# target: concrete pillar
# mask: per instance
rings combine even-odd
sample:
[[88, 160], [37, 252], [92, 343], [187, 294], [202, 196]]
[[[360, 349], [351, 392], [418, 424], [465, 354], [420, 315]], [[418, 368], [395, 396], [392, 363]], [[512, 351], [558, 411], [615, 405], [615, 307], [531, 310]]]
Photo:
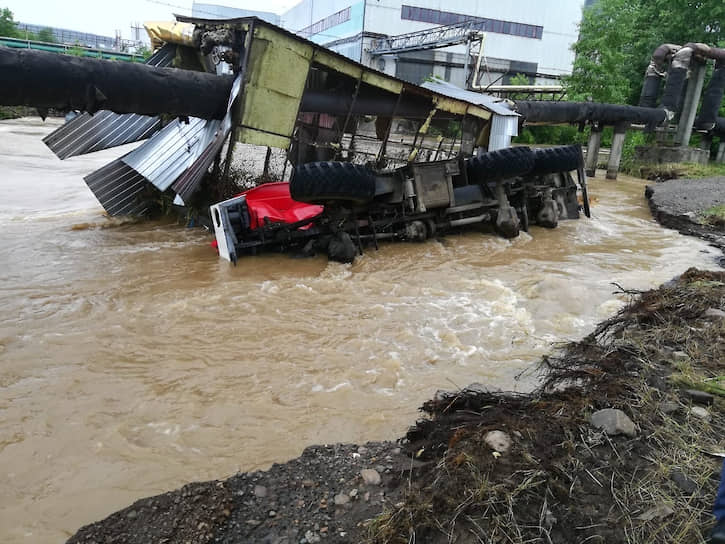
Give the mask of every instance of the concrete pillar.
[[625, 137], [629, 125], [617, 125], [615, 127], [606, 174], [606, 179], [616, 180], [618, 173], [622, 155]]
[[725, 141], [720, 141], [716, 157], [716, 162], [721, 163], [725, 163]]
[[701, 135], [701, 138], [699, 147], [700, 149], [710, 151], [713, 138], [712, 134], [705, 133]]
[[597, 165], [601, 142], [602, 132], [602, 127], [598, 125], [592, 125], [587, 147], [587, 153], [585, 161], [585, 174], [590, 177], [595, 177], [595, 173]]
[[691, 66], [690, 75], [675, 138], [675, 145], [688, 146], [692, 130], [693, 125], [696, 115], [698, 106], [702, 92], [706, 69], [706, 64], [696, 61], [694, 58]]

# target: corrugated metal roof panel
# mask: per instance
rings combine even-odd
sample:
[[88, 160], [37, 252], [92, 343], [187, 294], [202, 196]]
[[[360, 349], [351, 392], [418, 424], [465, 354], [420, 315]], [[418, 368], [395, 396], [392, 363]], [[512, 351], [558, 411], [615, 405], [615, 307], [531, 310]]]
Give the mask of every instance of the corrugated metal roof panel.
[[213, 138], [189, 169], [184, 172], [171, 187], [185, 202], [195, 192], [204, 175], [208, 170], [212, 163], [215, 157], [222, 149], [224, 141], [231, 129], [232, 121], [231, 108], [241, 89], [242, 74], [238, 74], [233, 84], [227, 107], [227, 112], [222, 122], [213, 135]]
[[188, 123], [174, 120], [135, 150], [85, 177], [86, 183], [110, 215], [142, 215], [149, 208], [143, 197], [144, 190], [152, 185], [162, 192], [171, 187], [183, 200], [187, 200], [193, 193], [216, 156], [223, 147], [223, 143], [231, 128], [231, 106], [238, 95], [241, 85], [241, 75], [237, 75], [228, 103], [226, 116], [222, 121], [190, 118]]
[[[159, 118], [134, 114], [116, 114], [109, 111], [100, 111], [93, 115], [84, 112], [54, 131], [43, 139], [44, 143], [61, 159], [93, 152], [142, 140], [159, 130], [161, 123]], [[154, 66], [163, 67], [171, 65], [176, 52], [176, 46], [172, 44], [166, 44], [145, 63]]]
[[188, 124], [175, 119], [148, 141], [122, 158], [123, 162], [143, 176], [162, 192], [169, 188], [176, 179], [190, 167], [214, 139], [221, 122], [217, 120], [205, 120], [197, 118], [189, 118]]
[[124, 163], [120, 158], [85, 177], [84, 180], [109, 215], [113, 216], [120, 215], [143, 215], [149, 208], [148, 202], [141, 196], [148, 186], [146, 179]]
[[87, 113], [82, 113], [44, 138], [44, 142], [61, 160], [72, 157], [138, 141], [148, 137], [159, 129], [161, 124], [159, 118], [132, 114], [119, 115], [108, 111], [101, 111], [92, 116]]
[[424, 82], [421, 86], [431, 91], [459, 100], [482, 106], [496, 114], [503, 116], [520, 116], [516, 112], [509, 108], [507, 104], [499, 98], [472, 91], [468, 91], [460, 88], [447, 82]]

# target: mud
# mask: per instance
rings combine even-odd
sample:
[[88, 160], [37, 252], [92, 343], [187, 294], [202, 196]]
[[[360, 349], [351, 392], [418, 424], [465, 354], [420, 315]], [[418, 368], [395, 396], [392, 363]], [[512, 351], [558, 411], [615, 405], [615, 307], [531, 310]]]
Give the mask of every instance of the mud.
[[725, 204], [725, 177], [716, 177], [705, 179], [678, 179], [647, 185], [645, 192], [651, 210], [656, 220], [664, 226], [676, 230], [682, 234], [699, 237], [721, 250], [725, 250], [725, 230], [722, 225], [711, 224], [702, 220], [702, 213], [711, 208]]

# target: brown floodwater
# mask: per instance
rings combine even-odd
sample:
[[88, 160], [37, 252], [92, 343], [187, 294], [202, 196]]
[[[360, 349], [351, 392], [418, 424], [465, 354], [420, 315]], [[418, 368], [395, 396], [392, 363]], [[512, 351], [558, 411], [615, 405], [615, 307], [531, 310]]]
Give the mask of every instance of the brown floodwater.
[[27, 120], [0, 122], [0, 404], [0, 542], [61, 542], [84, 524], [95, 521], [141, 497], [169, 490], [190, 481], [218, 478], [293, 458], [308, 444], [397, 438], [415, 418], [417, 407], [439, 389], [453, 389], [475, 382], [524, 391], [536, 383], [531, 364], [561, 341], [580, 338], [624, 303], [612, 283], [628, 288], [651, 288], [693, 266], [716, 268], [717, 253], [702, 242], [659, 227], [651, 218], [643, 196], [644, 181], [623, 177], [617, 182], [590, 180], [594, 218], [565, 222], [554, 230], [536, 228], [512, 241], [472, 232], [422, 244], [387, 244], [347, 265], [276, 255], [243, 258], [236, 267], [217, 258], [204, 231], [151, 222], [133, 223], [108, 220], [81, 178], [120, 154], [118, 149], [59, 162], [40, 140], [59, 123]]

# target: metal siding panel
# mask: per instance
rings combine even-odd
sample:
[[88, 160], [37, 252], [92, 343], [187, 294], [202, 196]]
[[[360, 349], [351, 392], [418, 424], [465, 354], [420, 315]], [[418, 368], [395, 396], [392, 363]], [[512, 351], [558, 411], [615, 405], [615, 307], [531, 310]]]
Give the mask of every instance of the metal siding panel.
[[313, 52], [312, 46], [263, 26], [255, 28], [255, 36], [252, 42], [247, 70], [245, 88], [243, 96], [242, 116], [239, 124], [275, 134], [291, 137], [295, 124], [301, 98], [303, 94]]
[[84, 177], [84, 180], [109, 215], [113, 216], [120, 215], [142, 215], [148, 208], [148, 203], [140, 198], [146, 187], [146, 180], [119, 159]]
[[209, 121], [191, 117], [188, 124], [175, 120], [138, 148], [120, 159], [126, 164], [145, 178], [162, 192], [167, 190], [199, 157], [214, 139], [220, 124], [218, 120]]
[[[125, 114], [121, 115], [108, 111], [100, 111], [93, 115], [84, 112], [46, 136], [43, 141], [61, 160], [70, 157], [89, 153], [142, 140], [160, 128], [161, 122], [159, 118], [134, 114]], [[159, 67], [169, 66], [173, 60], [176, 52], [176, 46], [168, 43], [147, 60], [146, 64]]]
[[512, 137], [518, 135], [518, 121], [516, 117], [508, 116], [502, 116], [494, 114], [492, 118], [488, 150], [489, 151], [510, 147]]

